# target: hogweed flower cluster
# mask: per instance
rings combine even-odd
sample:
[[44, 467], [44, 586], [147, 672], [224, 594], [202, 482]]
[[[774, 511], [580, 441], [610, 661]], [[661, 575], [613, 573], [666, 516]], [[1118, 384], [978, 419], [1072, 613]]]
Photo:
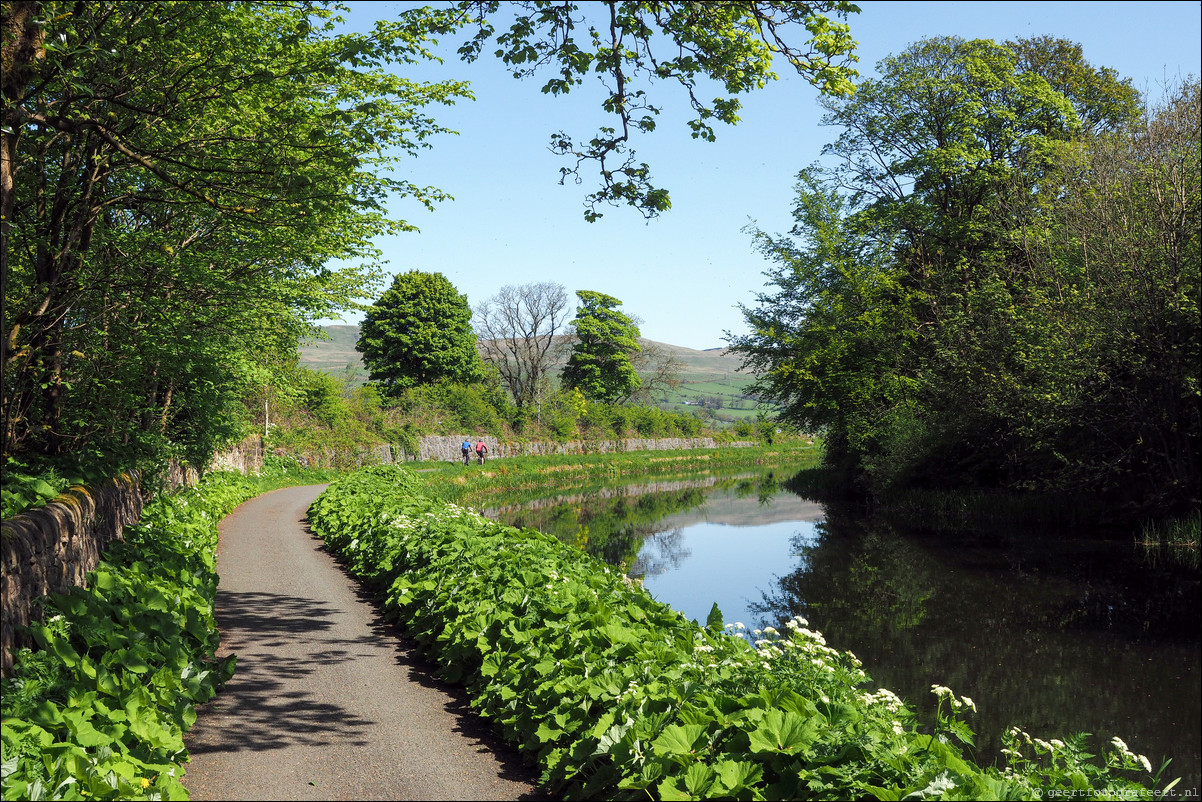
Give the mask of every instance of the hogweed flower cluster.
[[970, 698], [966, 696], [956, 697], [955, 693], [948, 687], [936, 684], [932, 684], [932, 691], [941, 702], [946, 698], [953, 713], [957, 713], [965, 709], [970, 709], [974, 712], [978, 712], [974, 701]]
[[1137, 754], [1131, 751], [1123, 740], [1118, 737], [1113, 737], [1111, 743], [1115, 749], [1115, 753], [1120, 759], [1123, 768], [1132, 768], [1137, 766], [1142, 767], [1148, 774], [1152, 773], [1152, 767], [1150, 761], [1146, 756]]

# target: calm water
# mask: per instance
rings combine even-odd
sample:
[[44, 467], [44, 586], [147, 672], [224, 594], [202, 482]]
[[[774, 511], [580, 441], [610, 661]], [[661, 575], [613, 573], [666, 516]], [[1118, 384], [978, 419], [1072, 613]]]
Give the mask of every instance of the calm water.
[[828, 509], [781, 490], [770, 476], [743, 480], [663, 483], [582, 497], [547, 499], [522, 506], [488, 511], [493, 517], [546, 531], [642, 578], [652, 595], [702, 623], [716, 601], [727, 622], [781, 626], [785, 619], [801, 613], [837, 648], [855, 652], [874, 681], [930, 712], [930, 685], [938, 683], [975, 700], [981, 713], [969, 720], [978, 734], [978, 757], [987, 764], [995, 758], [1001, 732], [1014, 723], [1037, 737], [1050, 738], [1081, 731], [1095, 733], [1102, 743], [1117, 735], [1158, 766], [1161, 757], [1172, 757], [1168, 776], [1183, 776], [1176, 792], [1197, 791], [1202, 770], [1202, 693], [1200, 689], [1199, 587], [1197, 572], [1150, 564], [1129, 541], [1070, 540], [1032, 532], [948, 538], [907, 531], [845, 511]]

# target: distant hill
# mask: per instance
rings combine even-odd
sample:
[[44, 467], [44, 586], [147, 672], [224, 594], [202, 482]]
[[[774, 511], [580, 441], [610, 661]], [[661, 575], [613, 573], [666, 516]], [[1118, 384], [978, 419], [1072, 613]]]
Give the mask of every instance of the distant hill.
[[[666, 408], [707, 405], [720, 412], [740, 417], [753, 414], [754, 403], [743, 396], [743, 390], [753, 379], [752, 375], [738, 371], [742, 360], [725, 348], [698, 350], [644, 339], [675, 356], [682, 365], [680, 376], [683, 385], [678, 392], [657, 400]], [[322, 327], [327, 339], [304, 342], [300, 349], [300, 364], [305, 367], [350, 378], [356, 384], [367, 380], [367, 372], [355, 347], [359, 334], [358, 325], [331, 325]]]

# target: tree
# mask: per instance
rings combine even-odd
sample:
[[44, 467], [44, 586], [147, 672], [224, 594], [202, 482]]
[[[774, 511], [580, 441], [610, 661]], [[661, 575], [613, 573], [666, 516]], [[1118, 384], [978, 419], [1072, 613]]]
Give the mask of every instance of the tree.
[[[410, 25], [382, 24], [370, 34], [335, 34], [333, 12], [309, 5], [163, 2], [117, 3], [5, 3], [3, 149], [2, 333], [4, 440], [6, 454], [122, 454], [125, 461], [185, 453], [202, 466], [215, 442], [238, 434], [238, 396], [271, 380], [267, 366], [291, 352], [309, 320], [336, 313], [377, 281], [370, 238], [409, 227], [384, 215], [383, 198], [392, 193], [431, 204], [442, 195], [386, 176], [385, 171], [440, 130], [420, 109], [464, 92], [460, 84], [415, 85], [385, 73], [382, 64], [423, 57], [424, 36]], [[335, 257], [352, 266], [336, 270], [324, 266]]]
[[[844, 130], [825, 152], [840, 158], [830, 173], [813, 168], [801, 175], [792, 239], [754, 232], [761, 249], [776, 265], [768, 275], [774, 288], [744, 312], [753, 333], [732, 343], [758, 375], [755, 392], [780, 404], [782, 418], [803, 428], [826, 428], [828, 457], [874, 494], [909, 486], [968, 485], [1022, 489], [1110, 491], [1171, 484], [1178, 499], [1196, 460], [1188, 457], [1191, 423], [1189, 358], [1197, 346], [1195, 273], [1197, 228], [1190, 211], [1191, 184], [1172, 168], [1172, 158], [1191, 160], [1189, 112], [1175, 114], [1173, 146], [1136, 159], [1095, 160], [1106, 148], [1128, 151], [1152, 125], [1128, 127], [1132, 102], [1130, 84], [1084, 62], [1079, 48], [1049, 39], [1019, 41], [1017, 51], [993, 42], [945, 37], [921, 41], [879, 65], [881, 79], [865, 82], [848, 101], [827, 100], [828, 120]], [[1162, 464], [1155, 478], [1139, 465]], [[1176, 322], [1190, 319], [1192, 336]], [[1140, 344], [1138, 355], [1118, 343]], [[1079, 223], [1062, 224], [1071, 211]]]
[[1196, 76], [1169, 90], [1135, 125], [1088, 138], [1079, 148], [1062, 153], [1042, 195], [1048, 226], [1045, 236], [1024, 232], [1021, 255], [1033, 276], [1043, 277], [1047, 326], [1066, 346], [1031, 360], [1057, 381], [1035, 386], [1044, 392], [1036, 414], [1015, 415], [1015, 427], [1025, 441], [1048, 444], [1037, 452], [1045, 473], [1065, 485], [1090, 487], [1127, 502], [1137, 517], [1165, 511], [1183, 515], [1197, 510], [1202, 477], [1198, 456], [1202, 439], [1202, 332], [1199, 328], [1202, 269], [1202, 135], [1202, 92]]
[[410, 387], [444, 381], [469, 382], [483, 378], [483, 371], [471, 322], [472, 313], [467, 300], [442, 274], [411, 271], [396, 276], [391, 286], [368, 310], [360, 329], [360, 337], [356, 346], [369, 370], [371, 380], [380, 384], [386, 394], [393, 396]]
[[576, 339], [571, 355], [561, 374], [562, 383], [566, 389], [577, 388], [590, 400], [612, 403], [628, 397], [640, 386], [640, 379], [631, 362], [631, 355], [640, 350], [638, 329], [631, 319], [617, 309], [622, 303], [614, 297], [593, 291], [577, 291], [581, 304], [572, 323]]
[[859, 227], [864, 220], [851, 214], [848, 199], [825, 180], [820, 170], [810, 169], [799, 174], [792, 239], [754, 231], [758, 247], [775, 264], [766, 274], [774, 290], [758, 294], [755, 307], [740, 306], [752, 333], [727, 340], [757, 377], [747, 393], [779, 406], [778, 419], [804, 431], [825, 431], [826, 458], [836, 465], [847, 459], [856, 466], [874, 452], [879, 423], [908, 415], [915, 385], [901, 370], [915, 341], [915, 321], [903, 282], [906, 275], [892, 265], [894, 240], [869, 236]]
[[[641, 381], [626, 400], [647, 404], [654, 403], [656, 396], [665, 396], [670, 392], [679, 389], [682, 383], [680, 376], [684, 363], [676, 354], [650, 340], [643, 339], [639, 341], [640, 349], [630, 354], [631, 362]], [[638, 326], [642, 321], [632, 317], [632, 321]]]
[[[598, 168], [603, 186], [586, 198], [585, 218], [593, 222], [602, 216], [599, 204], [635, 206], [649, 219], [670, 208], [669, 192], [652, 184], [650, 166], [636, 160], [630, 143], [633, 136], [654, 131], [662, 107], [653, 103], [651, 85], [662, 80], [682, 86], [695, 116], [688, 122], [693, 138], [714, 141], [714, 121], [735, 125], [741, 106], [738, 95], [759, 89], [778, 76], [771, 70], [776, 55], [826, 95], [851, 95], [855, 44], [846, 24], [830, 20], [828, 13], [843, 19], [859, 10], [853, 3], [831, 0], [788, 2], [761, 0], [734, 2], [567, 2], [472, 0], [457, 5], [471, 19], [478, 32], [458, 51], [468, 61], [476, 59], [495, 35], [498, 56], [518, 78], [532, 77], [544, 66], [555, 74], [541, 86], [543, 94], [566, 95], [592, 74], [603, 84], [602, 110], [617, 119], [585, 141], [560, 130], [551, 137], [551, 150], [574, 161], [573, 166], [561, 168], [561, 183], [570, 177], [580, 184], [580, 167], [591, 162]], [[514, 11], [514, 22], [500, 35], [490, 20], [503, 6]], [[713, 91], [698, 85], [706, 77], [719, 85]], [[701, 99], [705, 90], [722, 93], [710, 102]], [[795, 30], [803, 45], [789, 44]]]
[[475, 316], [480, 351], [484, 360], [496, 367], [519, 409], [535, 402], [538, 390], [552, 366], [557, 334], [565, 327], [567, 311], [567, 294], [563, 286], [553, 282], [540, 282], [517, 287], [507, 285], [476, 309]]

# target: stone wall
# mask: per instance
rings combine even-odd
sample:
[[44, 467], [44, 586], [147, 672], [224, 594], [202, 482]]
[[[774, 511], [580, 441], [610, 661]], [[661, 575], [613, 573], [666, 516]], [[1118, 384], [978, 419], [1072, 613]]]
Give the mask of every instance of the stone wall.
[[[567, 454], [582, 454], [656, 450], [673, 450], [703, 448], [716, 448], [713, 438], [658, 438], [654, 439], [626, 438], [615, 440], [576, 440], [559, 443], [547, 441], [500, 441], [489, 434], [482, 438], [488, 447], [490, 457], [536, 456]], [[474, 445], [477, 441], [474, 435], [424, 436], [418, 441], [418, 453], [404, 455], [409, 460], [437, 460], [454, 462], [461, 459], [460, 444], [466, 439]], [[726, 443], [728, 447], [748, 446], [754, 443]]]
[[136, 477], [124, 475], [94, 488], [74, 487], [47, 505], [4, 521], [0, 527], [0, 595], [3, 601], [0, 616], [0, 673], [7, 673], [11, 667], [15, 648], [31, 644], [27, 634], [17, 631], [39, 615], [34, 600], [53, 592], [66, 593], [72, 586], [84, 586], [86, 574], [97, 566], [102, 553], [112, 541], [122, 539], [125, 526], [136, 522], [140, 517], [143, 500]]
[[240, 472], [244, 475], [260, 472], [263, 466], [265, 451], [262, 437], [258, 435], [253, 435], [224, 451], [215, 454], [208, 469], [216, 471], [221, 470]]
[[277, 450], [275, 454], [294, 457], [302, 467], [323, 468], [334, 468], [342, 470], [351, 470], [370, 465], [393, 463], [392, 448], [386, 444], [379, 444], [372, 447], [350, 452], [344, 450], [326, 449], [318, 449], [296, 452]]

